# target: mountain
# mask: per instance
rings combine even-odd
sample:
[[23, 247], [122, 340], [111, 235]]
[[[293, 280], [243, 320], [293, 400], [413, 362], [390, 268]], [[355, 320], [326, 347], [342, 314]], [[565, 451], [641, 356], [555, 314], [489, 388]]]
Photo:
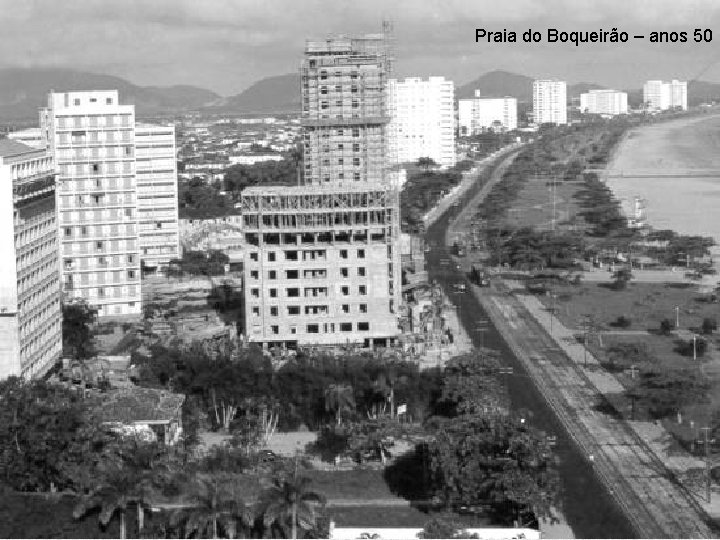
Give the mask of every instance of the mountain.
[[457, 88], [456, 97], [459, 99], [469, 98], [474, 97], [475, 90], [479, 88], [481, 97], [503, 97], [508, 96], [517, 98], [518, 100], [527, 102], [532, 101], [532, 86], [533, 78], [500, 70], [486, 73], [471, 82]]
[[209, 107], [208, 110], [217, 109], [226, 112], [248, 113], [265, 112], [299, 112], [301, 107], [300, 102], [300, 74], [286, 74], [282, 75], [267, 77], [258, 81], [239, 94], [223, 99]]
[[149, 87], [138, 86], [118, 77], [107, 75], [57, 68], [0, 68], [0, 121], [37, 120], [37, 109], [47, 103], [47, 93], [53, 90], [57, 92], [76, 90], [118, 90], [122, 104], [135, 104], [137, 116], [144, 116], [177, 112], [199, 108], [207, 104], [218, 100], [219, 96], [211, 91], [191, 86]]
[[699, 81], [692, 81], [688, 83], [688, 106], [697, 105], [704, 102], [720, 101], [720, 83], [715, 83], [697, 80]]
[[567, 90], [567, 94], [568, 98], [575, 97], [579, 97], [583, 93], [587, 93], [589, 90], [602, 89], [608, 88], [607, 87], [593, 83], [581, 82], [580, 83], [568, 85]]

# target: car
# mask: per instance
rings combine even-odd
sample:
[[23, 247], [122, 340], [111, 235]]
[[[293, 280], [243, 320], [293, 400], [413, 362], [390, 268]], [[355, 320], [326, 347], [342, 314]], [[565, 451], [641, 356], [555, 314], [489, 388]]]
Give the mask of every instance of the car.
[[464, 292], [466, 291], [466, 287], [465, 283], [459, 282], [460, 283], [455, 283], [453, 286], [453, 290], [456, 292]]
[[276, 461], [278, 457], [274, 452], [268, 449], [263, 449], [258, 452], [258, 457], [261, 463], [268, 463]]

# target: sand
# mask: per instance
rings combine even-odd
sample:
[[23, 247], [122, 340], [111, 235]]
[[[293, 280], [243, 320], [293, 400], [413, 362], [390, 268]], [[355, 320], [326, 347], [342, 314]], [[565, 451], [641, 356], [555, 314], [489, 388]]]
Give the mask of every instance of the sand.
[[[637, 195], [645, 201], [648, 224], [657, 229], [672, 229], [679, 233], [713, 237], [718, 245], [713, 248], [714, 259], [720, 259], [720, 114], [664, 122], [638, 128], [631, 131], [617, 149], [608, 170], [628, 174], [635, 172], [650, 176], [639, 178], [609, 176], [606, 181], [619, 200], [630, 200]], [[698, 169], [715, 171], [711, 176], [698, 178], [688, 177], [688, 173]], [[654, 172], [663, 175], [654, 177]]]

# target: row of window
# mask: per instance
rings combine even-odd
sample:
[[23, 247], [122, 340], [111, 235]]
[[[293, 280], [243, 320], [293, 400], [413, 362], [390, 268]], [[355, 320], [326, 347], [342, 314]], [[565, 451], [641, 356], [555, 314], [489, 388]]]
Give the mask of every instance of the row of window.
[[[299, 316], [304, 312], [305, 315], [329, 315], [329, 305], [308, 305], [306, 306], [286, 306], [286, 316]], [[279, 316], [279, 306], [270, 306], [269, 312], [271, 317], [275, 317]], [[357, 305], [357, 313], [368, 313], [368, 305], [363, 303]], [[351, 312], [351, 308], [350, 304], [341, 304], [341, 310], [343, 314], [348, 314]], [[260, 305], [256, 305], [251, 307], [251, 312], [253, 316], [260, 316]]]
[[[353, 128], [349, 130], [353, 138], [354, 137], [360, 137], [360, 128]], [[345, 128], [335, 129], [335, 136], [345, 136]], [[331, 134], [329, 130], [323, 130], [322, 134], [322, 138], [329, 138]], [[312, 139], [312, 135], [309, 133], [305, 133], [304, 137], [306, 141], [310, 141]]]
[[[302, 261], [313, 260], [326, 260], [326, 250], [307, 250], [302, 252]], [[298, 261], [298, 250], [287, 250], [283, 252], [285, 261]], [[266, 252], [268, 262], [277, 262], [277, 253], [273, 251]], [[338, 250], [338, 252], [340, 259], [349, 259], [349, 250], [345, 249]], [[356, 257], [359, 259], [364, 259], [366, 254], [364, 249], [356, 249]], [[254, 262], [259, 262], [259, 252], [250, 252], [250, 260]]]
[[[302, 292], [304, 298], [313, 297], [328, 297], [328, 287], [305, 287]], [[289, 287], [285, 289], [285, 296], [288, 298], [297, 298], [301, 297], [301, 289], [298, 287]], [[350, 296], [350, 286], [341, 286], [339, 288], [341, 296]], [[358, 285], [357, 294], [361, 296], [367, 295], [367, 285]], [[271, 298], [278, 298], [278, 288], [268, 288], [268, 296]], [[250, 289], [250, 293], [253, 298], [260, 298], [260, 289], [256, 287]]]
[[[305, 279], [323, 279], [328, 277], [327, 269], [308, 269], [302, 271], [302, 277]], [[296, 269], [285, 271], [285, 279], [293, 280], [300, 278], [300, 271]], [[349, 277], [350, 270], [347, 266], [340, 268], [340, 276], [345, 278]], [[276, 270], [269, 270], [267, 276], [269, 280], [275, 280], [279, 278]], [[362, 277], [366, 276], [366, 267], [357, 267], [356, 271], [358, 276]], [[259, 279], [259, 270], [251, 270], [250, 275], [251, 279]]]
[[[310, 334], [317, 334], [321, 333], [321, 324], [316, 323], [305, 324], [305, 333]], [[344, 323], [338, 323], [337, 326], [340, 332], [353, 332], [353, 324], [349, 322]], [[355, 326], [355, 331], [365, 332], [370, 330], [370, 322], [358, 322]], [[324, 323], [322, 326], [323, 333], [336, 333], [336, 323]], [[270, 335], [280, 335], [280, 329], [279, 325], [270, 325]], [[289, 334], [297, 334], [297, 326], [289, 326]]]

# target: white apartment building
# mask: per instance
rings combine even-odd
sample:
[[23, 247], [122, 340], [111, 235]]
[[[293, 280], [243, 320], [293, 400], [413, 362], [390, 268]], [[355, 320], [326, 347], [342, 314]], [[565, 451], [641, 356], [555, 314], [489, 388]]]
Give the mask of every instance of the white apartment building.
[[68, 297], [86, 299], [91, 306], [98, 308], [98, 316], [141, 314], [141, 283], [137, 188], [135, 169], [135, 129], [134, 106], [120, 105], [118, 91], [88, 91], [84, 92], [50, 93], [48, 97], [48, 108], [40, 111], [41, 127], [59, 174], [58, 191], [58, 220], [64, 293]]
[[486, 130], [503, 131], [509, 131], [517, 129], [517, 100], [511, 97], [495, 98], [481, 98], [480, 90], [475, 90], [475, 97], [458, 101], [458, 119], [459, 135], [464, 136], [476, 135]]
[[595, 114], [607, 116], [614, 116], [628, 113], [628, 106], [627, 93], [608, 89], [594, 89], [580, 95], [580, 113]]
[[422, 157], [430, 157], [437, 163], [445, 167], [456, 165], [454, 98], [454, 83], [442, 77], [429, 77], [428, 81], [418, 78], [407, 78], [403, 80], [388, 80], [388, 107], [391, 118], [388, 128], [389, 144], [389, 155], [399, 163], [415, 161]]
[[152, 272], [167, 266], [171, 260], [179, 257], [178, 195], [175, 125], [156, 125], [135, 123], [136, 167], [139, 240], [141, 260], [146, 271]]
[[0, 370], [0, 379], [10, 376], [41, 377], [59, 360], [62, 350], [62, 323], [60, 274], [58, 264], [58, 235], [56, 219], [56, 176], [52, 159], [44, 149], [38, 149], [10, 140], [0, 140], [0, 255]]
[[567, 124], [567, 95], [566, 82], [555, 80], [535, 80], [533, 83], [533, 106], [534, 122], [539, 125], [544, 124], [551, 124], [562, 125]]
[[683, 81], [673, 80], [669, 82], [664, 82], [660, 80], [648, 80], [643, 87], [643, 102], [650, 111], [659, 111], [678, 108], [682, 110], [687, 110], [687, 82]]

